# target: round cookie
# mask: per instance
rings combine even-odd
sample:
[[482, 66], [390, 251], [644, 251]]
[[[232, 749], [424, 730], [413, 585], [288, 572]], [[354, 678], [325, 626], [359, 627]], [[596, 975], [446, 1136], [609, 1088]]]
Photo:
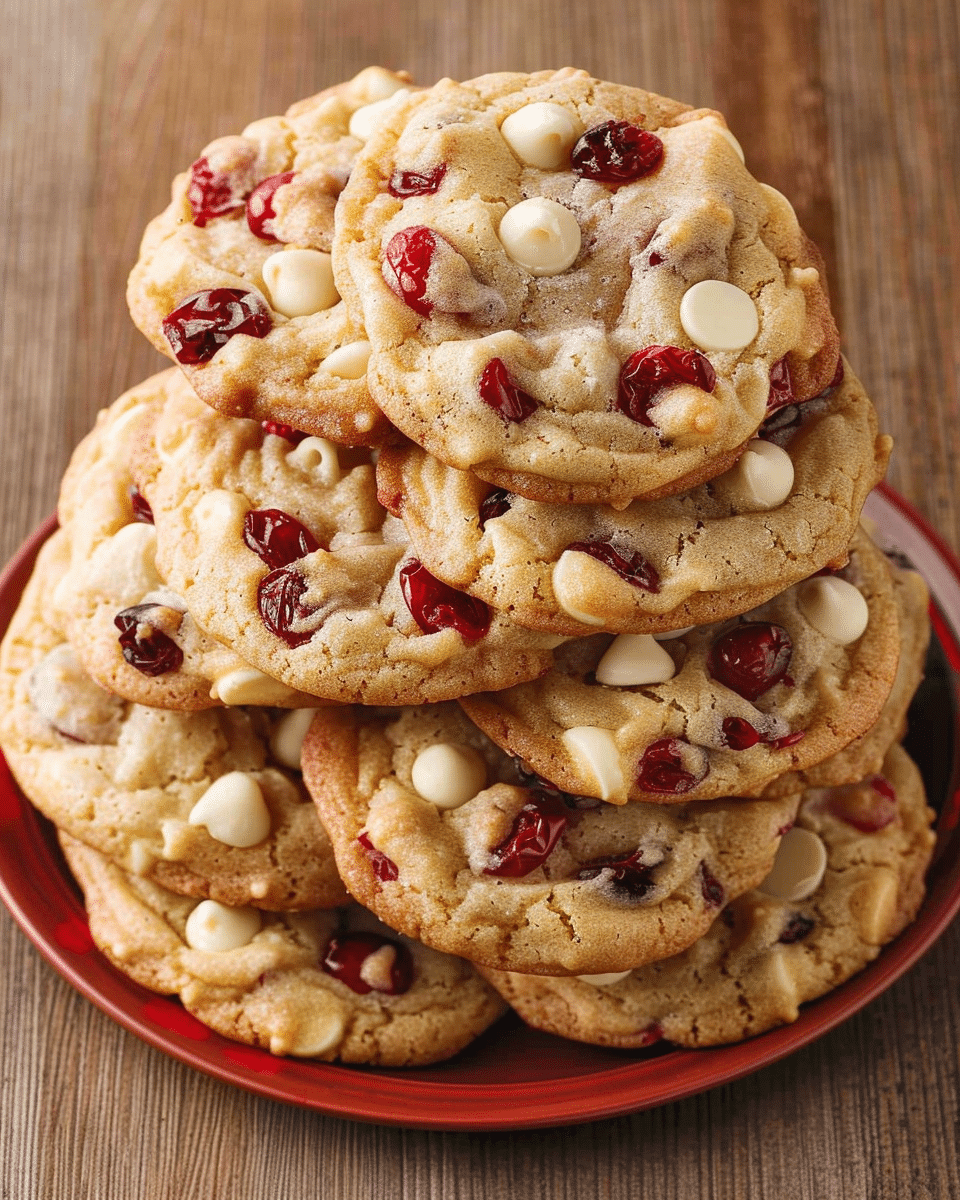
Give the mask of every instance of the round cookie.
[[321, 438], [294, 441], [263, 430], [257, 422], [221, 417], [187, 393], [172, 393], [144, 440], [134, 471], [141, 491], [152, 507], [157, 533], [157, 561], [162, 576], [185, 603], [199, 627], [228, 646], [253, 667], [295, 689], [333, 701], [397, 704], [447, 699], [472, 690], [498, 689], [538, 675], [550, 667], [558, 636], [526, 630], [476, 600], [440, 584], [412, 556], [403, 526], [377, 503], [374, 467], [368, 450], [343, 451]]
[[472, 473], [455, 470], [412, 444], [382, 451], [376, 466], [381, 499], [404, 522], [419, 557], [433, 574], [534, 628], [575, 636], [597, 631], [645, 633], [719, 621], [755, 607], [823, 567], [842, 565], [865, 498], [883, 475], [892, 442], [878, 435], [876, 414], [861, 385], [847, 367], [842, 383], [823, 397], [777, 413], [731, 471], [680, 496], [635, 501], [623, 510], [597, 505], [548, 505], [492, 488]]
[[348, 444], [379, 444], [392, 434], [389, 424], [370, 398], [365, 376], [369, 347], [361, 325], [347, 312], [334, 287], [330, 258], [335, 206], [356, 154], [379, 111], [407, 94], [409, 77], [372, 66], [351, 80], [292, 106], [285, 115], [255, 121], [239, 135], [220, 138], [208, 145], [189, 170], [174, 179], [170, 206], [148, 225], [128, 286], [128, 304], [135, 323], [161, 353], [178, 362], [201, 397], [224, 414], [277, 421]]
[[784, 772], [806, 770], [834, 754], [872, 726], [891, 690], [899, 656], [898, 618], [890, 568], [883, 555], [860, 530], [850, 545], [850, 561], [839, 574], [813, 576], [734, 621], [695, 627], [658, 642], [649, 635], [598, 635], [566, 643], [556, 651], [556, 668], [534, 682], [491, 695], [463, 697], [464, 710], [494, 741], [562, 790], [620, 803], [639, 800], [665, 804], [730, 796], [757, 796]]
[[[362, 320], [372, 347], [368, 376], [372, 395], [397, 427], [440, 460], [530, 499], [625, 506], [631, 499], [682, 492], [730, 467], [774, 405], [813, 398], [827, 387], [837, 371], [839, 339], [829, 308], [819, 254], [800, 229], [788, 200], [749, 175], [720, 114], [568, 70], [490, 74], [461, 84], [447, 79], [399, 104], [360, 153], [338, 206], [333, 259], [340, 293]], [[510, 126], [545, 116], [539, 150]], [[545, 161], [542, 151], [551, 140], [557, 154]]]
[[295, 728], [298, 721], [303, 729], [310, 712], [228, 708], [181, 713], [128, 703], [101, 688], [83, 671], [71, 649], [44, 615], [44, 559], [54, 545], [48, 542], [0, 649], [0, 742], [13, 775], [30, 801], [59, 827], [127, 869], [179, 893], [268, 909], [331, 907], [345, 899], [328, 840], [296, 770]]
[[303, 774], [333, 843], [341, 876], [354, 897], [392, 927], [437, 948], [489, 966], [547, 974], [599, 972], [675, 954], [705, 932], [721, 906], [762, 879], [770, 869], [781, 834], [792, 822], [798, 797], [759, 802], [734, 800], [669, 808], [641, 804], [618, 807], [550, 791], [503, 754], [451, 704], [379, 714], [363, 708], [320, 710], [303, 743]]
[[[638, 1048], [663, 1038], [682, 1046], [704, 1046], [737, 1041], [796, 1020], [800, 1005], [829, 992], [865, 966], [915, 917], [923, 896], [925, 872], [935, 841], [919, 773], [902, 748], [891, 747], [882, 774], [853, 787], [806, 793], [794, 831], [781, 845], [798, 853], [792, 868], [781, 868], [759, 888], [731, 902], [705, 936], [682, 954], [606, 980], [595, 981], [482, 971], [528, 1024], [566, 1038], [624, 1048]], [[872, 829], [863, 827], [871, 812], [882, 825]], [[817, 872], [825, 861], [825, 870], [818, 885]]]
[[451, 1057], [492, 1024], [506, 1008], [494, 991], [463, 961], [438, 953], [394, 934], [356, 905], [338, 910], [266, 915], [251, 909], [231, 910], [205, 901], [198, 905], [148, 881], [126, 873], [81, 843], [62, 837], [64, 854], [84, 893], [94, 942], [120, 971], [154, 992], [178, 993], [187, 1011], [225, 1037], [284, 1055], [395, 1067], [421, 1065]]

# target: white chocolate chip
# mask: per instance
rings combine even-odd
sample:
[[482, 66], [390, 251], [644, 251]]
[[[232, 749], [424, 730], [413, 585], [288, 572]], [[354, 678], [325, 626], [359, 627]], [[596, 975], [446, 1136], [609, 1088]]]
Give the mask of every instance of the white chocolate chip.
[[863, 635], [869, 620], [869, 608], [863, 596], [855, 586], [837, 576], [820, 576], [809, 579], [798, 585], [797, 592], [798, 605], [802, 614], [811, 625], [826, 638], [840, 645], [849, 645]]
[[582, 125], [567, 109], [557, 104], [546, 102], [535, 102], [525, 106], [508, 115], [501, 125], [501, 134], [515, 155], [524, 164], [547, 170], [555, 170], [569, 166], [570, 152], [582, 131]]
[[647, 634], [623, 634], [615, 638], [596, 667], [595, 675], [598, 683], [615, 687], [638, 686], [665, 682], [673, 677], [676, 672], [674, 661], [652, 636]]
[[792, 491], [794, 480], [794, 465], [787, 451], [771, 442], [758, 438], [750, 441], [737, 463], [718, 482], [722, 482], [735, 494], [763, 510], [771, 510], [783, 503]]
[[827, 852], [823, 842], [816, 834], [799, 826], [794, 826], [782, 836], [771, 871], [760, 885], [758, 890], [775, 898], [793, 902], [807, 898], [815, 892], [821, 883], [827, 864]]
[[585, 974], [577, 975], [576, 978], [581, 981], [596, 987], [604, 987], [611, 986], [619, 982], [628, 977], [632, 974], [632, 970], [602, 973], [596, 974]]
[[379, 66], [370, 66], [360, 71], [351, 81], [351, 90], [361, 96], [369, 103], [389, 98], [398, 91], [405, 87], [403, 80], [392, 72]]
[[146, 876], [158, 859], [147, 840], [139, 838], [133, 838], [127, 856], [127, 868], [133, 875]]
[[610, 730], [589, 726], [581, 726], [565, 730], [562, 735], [563, 744], [580, 769], [592, 778], [600, 799], [605, 800], [625, 796], [626, 787], [619, 750]]
[[268, 707], [287, 704], [296, 693], [286, 685], [256, 669], [251, 667], [241, 667], [228, 672], [214, 681], [210, 692], [211, 698], [218, 699], [228, 706], [253, 705]]
[[339, 1011], [326, 1011], [317, 1007], [309, 1016], [297, 1031], [293, 1044], [276, 1047], [275, 1053], [284, 1053], [301, 1057], [312, 1057], [327, 1053], [343, 1039], [346, 1026], [343, 1013]]
[[393, 989], [391, 974], [397, 955], [397, 948], [388, 942], [365, 957], [359, 969], [359, 977], [367, 986], [376, 991], [390, 993]]
[[388, 116], [397, 103], [410, 94], [410, 88], [401, 86], [393, 93], [357, 109], [349, 119], [349, 134], [361, 141], [367, 141]]
[[271, 734], [269, 741], [270, 750], [273, 757], [280, 765], [295, 770], [301, 770], [301, 756], [303, 742], [316, 710], [312, 709], [294, 709], [284, 715], [277, 723]]
[[749, 345], [757, 335], [759, 328], [759, 319], [755, 303], [747, 293], [729, 282], [707, 278], [695, 284], [685, 292], [680, 305], [680, 320], [684, 330], [693, 342], [703, 350], [739, 350]]
[[557, 603], [569, 616], [588, 625], [600, 626], [605, 623], [603, 617], [588, 613], [577, 607], [573, 597], [579, 593], [585, 569], [592, 569], [590, 565], [596, 561], [590, 556], [581, 551], [565, 550], [555, 565], [552, 574], [552, 586]]
[[197, 950], [215, 952], [226, 952], [247, 945], [261, 929], [261, 914], [253, 908], [232, 908], [212, 900], [203, 900], [192, 910], [186, 921], [185, 938], [190, 947]]
[[765, 183], [760, 183], [760, 187], [767, 199], [768, 209], [772, 216], [776, 217], [790, 225], [797, 223], [796, 213], [789, 199], [777, 189]]
[[500, 222], [498, 236], [508, 255], [535, 276], [549, 276], [560, 274], [573, 264], [580, 251], [581, 235], [579, 224], [573, 212], [557, 202], [545, 197], [533, 197], [522, 201], [507, 210]]
[[193, 524], [202, 537], [206, 529], [219, 537], [223, 530], [242, 521], [244, 510], [244, 502], [238, 493], [220, 489], [216, 489], [203, 494], [196, 504], [193, 511]]
[[371, 342], [362, 339], [355, 342], [345, 344], [332, 351], [320, 364], [319, 369], [342, 379], [360, 379], [366, 374], [371, 352]]
[[292, 450], [287, 455], [287, 462], [294, 467], [316, 476], [317, 482], [327, 485], [334, 485], [342, 478], [337, 448], [332, 442], [318, 436], [311, 436], [304, 439]]
[[242, 771], [232, 771], [222, 776], [211, 785], [192, 808], [188, 820], [191, 825], [205, 825], [212, 838], [227, 845], [240, 848], [246, 848], [257, 844], [269, 836], [271, 829], [271, 815], [264, 801], [262, 790], [254, 778]]
[[451, 743], [435, 743], [420, 751], [413, 764], [411, 774], [413, 787], [422, 798], [442, 809], [453, 809], [461, 806], [478, 794], [486, 785], [486, 767], [480, 755], [469, 746]]
[[334, 281], [330, 254], [312, 249], [293, 248], [279, 251], [269, 256], [263, 263], [262, 274], [272, 309], [289, 318], [307, 316], [332, 307], [340, 298]]
[[689, 626], [671, 630], [662, 631], [652, 635], [657, 642], [670, 640], [681, 637], [692, 631], [696, 626]]

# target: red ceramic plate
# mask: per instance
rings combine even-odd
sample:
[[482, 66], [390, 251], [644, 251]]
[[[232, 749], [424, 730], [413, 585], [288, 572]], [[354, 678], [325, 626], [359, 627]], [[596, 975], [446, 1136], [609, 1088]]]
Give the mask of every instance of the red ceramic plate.
[[[907, 744], [924, 773], [931, 802], [940, 810], [937, 853], [930, 875], [928, 896], [916, 922], [865, 970], [825, 998], [805, 1006], [797, 1022], [736, 1045], [697, 1051], [658, 1046], [634, 1054], [587, 1046], [531, 1031], [510, 1015], [450, 1063], [410, 1070], [367, 1069], [273, 1057], [265, 1052], [232, 1043], [201, 1026], [176, 1001], [147, 992], [117, 972], [93, 946], [80, 899], [61, 858], [50, 825], [25, 802], [0, 758], [0, 895], [23, 930], [57, 971], [116, 1021], [152, 1045], [195, 1068], [255, 1093], [343, 1117], [410, 1127], [453, 1130], [515, 1129], [578, 1123], [640, 1110], [682, 1098], [758, 1070], [822, 1035], [883, 992], [927, 950], [960, 908], [960, 846], [955, 697], [960, 668], [960, 565], [938, 536], [892, 491], [882, 488], [869, 499], [866, 512], [883, 547], [900, 551], [923, 573], [932, 588], [935, 635], [927, 677], [912, 710], [912, 737]], [[52, 518], [26, 543], [0, 579], [0, 634], [5, 629], [41, 544], [55, 526]]]

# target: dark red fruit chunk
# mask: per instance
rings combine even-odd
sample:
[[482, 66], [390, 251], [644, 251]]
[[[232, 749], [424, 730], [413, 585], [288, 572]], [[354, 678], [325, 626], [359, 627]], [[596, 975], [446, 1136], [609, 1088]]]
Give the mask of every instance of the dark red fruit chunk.
[[531, 396], [517, 387], [513, 382], [505, 364], [500, 358], [494, 358], [489, 361], [480, 375], [478, 389], [481, 400], [496, 411], [505, 420], [511, 422], [521, 422], [531, 415], [538, 407], [538, 402]]
[[528, 875], [545, 861], [552, 851], [567, 825], [569, 814], [559, 796], [540, 792], [530, 792], [531, 799], [521, 808], [506, 838], [490, 851], [494, 862], [484, 870], [484, 874], [500, 877], [518, 878]]
[[775, 750], [791, 746], [802, 740], [805, 735], [804, 731], [794, 731], [777, 738], [769, 738], [762, 734], [743, 718], [729, 716], [722, 721], [722, 732], [725, 743], [730, 749], [738, 751], [745, 750], [762, 743]]
[[576, 143], [571, 154], [572, 170], [577, 176], [607, 183], [622, 184], [648, 175], [660, 165], [664, 151], [663, 143], [657, 136], [625, 121], [611, 120], [587, 130]]
[[656, 1024], [652, 1024], [644, 1029], [641, 1033], [638, 1045], [644, 1047], [650, 1046], [663, 1039], [664, 1035], [660, 1026]]
[[778, 939], [781, 944], [793, 944], [805, 938], [814, 928], [814, 920], [802, 914], [796, 913], [789, 917], [783, 931]]
[[273, 222], [276, 215], [273, 204], [275, 194], [278, 189], [291, 181], [295, 172], [289, 171], [266, 178], [257, 185], [246, 200], [246, 217], [248, 226], [253, 234], [262, 240], [271, 241], [279, 240], [274, 231]]
[[187, 365], [196, 365], [209, 361], [234, 335], [243, 334], [258, 338], [265, 337], [272, 327], [272, 320], [268, 310], [256, 294], [236, 288], [218, 288], [196, 293], [188, 297], [163, 320], [163, 331], [178, 362]]
[[389, 194], [398, 198], [435, 194], [438, 190], [447, 172], [447, 164], [443, 162], [425, 172], [394, 170], [388, 185]]
[[151, 506], [136, 486], [131, 484], [128, 490], [135, 521], [148, 524], [154, 524], [154, 518]]
[[663, 256], [657, 252], [652, 252], [649, 256], [648, 262], [651, 267], [657, 266], [663, 263], [665, 260]]
[[767, 744], [773, 749], [777, 750], [791, 746], [797, 743], [803, 739], [806, 731], [800, 730], [791, 732], [779, 738], [769, 740]]
[[590, 880], [604, 874], [604, 885], [608, 885], [617, 897], [623, 899], [642, 899], [651, 889], [654, 883], [652, 875], [653, 867], [643, 862], [643, 850], [639, 849], [625, 855], [596, 859], [581, 867], [577, 875], [578, 880]]
[[302, 645], [310, 640], [316, 630], [304, 628], [304, 624], [315, 612], [302, 603], [302, 598], [308, 586], [304, 576], [292, 565], [278, 567], [266, 575], [258, 584], [258, 609], [263, 623], [268, 630], [292, 648]]
[[294, 444], [298, 444], [310, 435], [303, 431], [298, 430], [287, 424], [269, 420], [261, 421], [261, 426], [265, 433], [280, 437]]
[[722, 907], [725, 897], [725, 890], [722, 884], [708, 869], [704, 861], [700, 861], [701, 893], [706, 904], [710, 907]]
[[651, 345], [632, 354], [622, 365], [618, 384], [617, 409], [641, 424], [652, 428], [654, 423], [649, 416], [649, 409], [662, 389], [680, 383], [691, 384], [711, 394], [717, 384], [715, 371], [708, 358], [698, 351], [669, 346]]
[[167, 633], [150, 625], [150, 614], [162, 606], [147, 603], [127, 608], [119, 612], [114, 619], [114, 624], [120, 631], [119, 642], [124, 660], [144, 675], [154, 677], [180, 669], [183, 661], [183, 652]]
[[419, 560], [413, 560], [400, 570], [400, 585], [407, 606], [418, 626], [425, 633], [435, 633], [447, 628], [454, 628], [468, 644], [477, 641], [487, 633], [490, 625], [490, 611], [484, 602], [454, 589], [431, 575]]
[[766, 409], [770, 413], [794, 403], [795, 399], [788, 362], [786, 357], [779, 359], [770, 369], [770, 383]]
[[506, 489], [496, 488], [486, 496], [479, 507], [479, 528], [483, 529], [487, 521], [500, 517], [510, 509], [511, 494]]
[[566, 549], [585, 553], [603, 562], [629, 583], [647, 592], [656, 593], [660, 591], [660, 578], [658, 572], [638, 551], [631, 553], [629, 559], [622, 554], [609, 542], [578, 542], [570, 544]]
[[425, 226], [412, 226], [396, 233], [390, 240], [385, 250], [384, 267], [384, 278], [390, 287], [406, 305], [422, 316], [429, 316], [434, 305], [426, 296], [430, 269], [440, 234]]
[[830, 795], [828, 802], [829, 811], [836, 817], [862, 832], [875, 832], [889, 825], [897, 816], [897, 799], [895, 790], [883, 776], [875, 775], [859, 783], [835, 789]]
[[244, 206], [244, 195], [236, 190], [231, 173], [214, 171], [204, 155], [191, 165], [191, 180], [186, 194], [194, 215], [194, 224], [203, 228], [209, 220]]
[[752, 702], [786, 677], [792, 654], [792, 642], [786, 630], [777, 625], [759, 622], [748, 622], [733, 628], [719, 638], [711, 648], [707, 661], [708, 669], [712, 677], [739, 695]]
[[708, 774], [709, 766], [705, 759], [702, 767], [692, 767], [685, 762], [684, 747], [690, 744], [678, 738], [663, 738], [649, 745], [641, 758], [636, 779], [637, 786], [643, 791], [679, 795], [690, 791]]
[[368, 833], [362, 832], [357, 839], [367, 855], [376, 878], [382, 882], [398, 880], [399, 870], [395, 862], [384, 853], [373, 846]]
[[[409, 949], [400, 943], [372, 933], [355, 933], [333, 937], [327, 947], [321, 966], [325, 972], [338, 979], [361, 996], [373, 990], [390, 995], [399, 995], [408, 991], [413, 981], [413, 961]], [[393, 960], [389, 968], [389, 981], [386, 986], [375, 986], [367, 982], [361, 975], [364, 962], [373, 954], [381, 951], [386, 946], [394, 951]]]
[[310, 532], [299, 521], [279, 509], [250, 510], [245, 516], [243, 526], [243, 539], [248, 548], [252, 550], [272, 569], [284, 567], [319, 549], [319, 544]]

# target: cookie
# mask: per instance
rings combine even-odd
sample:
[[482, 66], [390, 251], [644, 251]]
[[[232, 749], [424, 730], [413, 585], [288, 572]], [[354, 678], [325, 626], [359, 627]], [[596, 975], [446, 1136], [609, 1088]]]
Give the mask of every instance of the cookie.
[[806, 793], [795, 827], [783, 840], [773, 874], [761, 887], [733, 901], [704, 937], [681, 955], [605, 979], [548, 978], [483, 970], [505, 998], [530, 1025], [574, 1040], [635, 1049], [663, 1038], [682, 1046], [704, 1046], [737, 1041], [796, 1020], [801, 1005], [834, 989], [868, 964], [915, 917], [923, 896], [923, 878], [935, 841], [919, 772], [902, 749], [895, 745], [886, 757], [883, 774], [851, 787]]
[[80, 842], [62, 837], [64, 854], [84, 893], [94, 943], [121, 972], [153, 991], [179, 994], [186, 1010], [226, 1038], [267, 1049], [274, 1054], [390, 1066], [422, 1065], [451, 1057], [492, 1024], [506, 1008], [495, 993], [465, 962], [428, 949], [393, 933], [356, 905], [332, 911], [266, 914], [251, 908], [232, 909], [212, 901], [196, 903], [123, 871]]
[[59, 827], [127, 869], [181, 894], [270, 909], [331, 907], [345, 899], [329, 843], [297, 770], [296, 724], [303, 730], [310, 712], [228, 708], [181, 713], [128, 703], [101, 688], [83, 671], [72, 650], [44, 613], [44, 559], [56, 544], [48, 542], [0, 649], [0, 743], [12, 772], [27, 798]]
[[900, 654], [897, 607], [888, 561], [861, 531], [851, 542], [849, 564], [838, 574], [818, 575], [791, 588], [733, 621], [692, 628], [657, 642], [651, 635], [600, 635], [568, 642], [556, 651], [556, 668], [536, 681], [495, 694], [463, 697], [464, 710], [494, 741], [560, 789], [620, 803], [639, 800], [664, 804], [729, 796], [757, 796], [784, 772], [805, 770], [835, 754], [874, 723], [891, 690]]
[[185, 391], [172, 392], [145, 439], [135, 469], [138, 486], [152, 507], [157, 535], [157, 562], [164, 580], [184, 601], [196, 624], [254, 667], [291, 688], [333, 701], [396, 704], [447, 699], [471, 690], [497, 689], [537, 676], [550, 666], [558, 636], [526, 630], [481, 602], [440, 584], [412, 555], [402, 523], [387, 514], [377, 501], [374, 467], [369, 450], [341, 450], [323, 438], [297, 441], [265, 431], [254, 421], [220, 417]]
[[374, 67], [291, 107], [284, 116], [254, 121], [241, 135], [217, 138], [173, 184], [171, 203], [147, 228], [128, 286], [128, 304], [135, 323], [159, 351], [179, 364], [203, 400], [227, 415], [273, 420], [348, 444], [378, 444], [391, 435], [390, 425], [371, 399], [365, 379], [369, 346], [363, 329], [338, 298], [330, 258], [335, 206], [354, 158], [378, 112], [406, 93], [410, 77]]
[[705, 932], [721, 906], [762, 879], [770, 869], [781, 834], [792, 823], [798, 797], [759, 802], [736, 800], [671, 807], [639, 804], [620, 807], [550, 791], [501, 752], [451, 704], [383, 713], [357, 708], [319, 711], [302, 746], [304, 778], [332, 840], [341, 876], [354, 897], [392, 927], [431, 946], [488, 966], [546, 974], [600, 972], [677, 953]]
[[403, 520], [419, 558], [435, 576], [505, 612], [526, 626], [579, 637], [595, 631], [646, 633], [720, 621], [750, 609], [826, 566], [842, 565], [867, 494], [883, 476], [892, 441], [878, 434], [875, 409], [848, 367], [841, 384], [822, 398], [779, 411], [729, 472], [684, 494], [654, 501], [638, 499], [622, 510], [600, 505], [548, 505], [492, 488], [472, 473], [450, 468], [413, 444], [382, 451], [376, 468], [382, 502]]
[[615, 504], [685, 491], [731, 467], [773, 406], [812, 398], [829, 386], [838, 368], [839, 341], [826, 294], [820, 255], [800, 229], [788, 200], [750, 176], [720, 114], [568, 70], [490, 74], [461, 84], [447, 79], [399, 104], [361, 151], [339, 201], [333, 254], [338, 288], [364, 325], [372, 348], [367, 380], [375, 399], [397, 427], [441, 461], [531, 500]]

